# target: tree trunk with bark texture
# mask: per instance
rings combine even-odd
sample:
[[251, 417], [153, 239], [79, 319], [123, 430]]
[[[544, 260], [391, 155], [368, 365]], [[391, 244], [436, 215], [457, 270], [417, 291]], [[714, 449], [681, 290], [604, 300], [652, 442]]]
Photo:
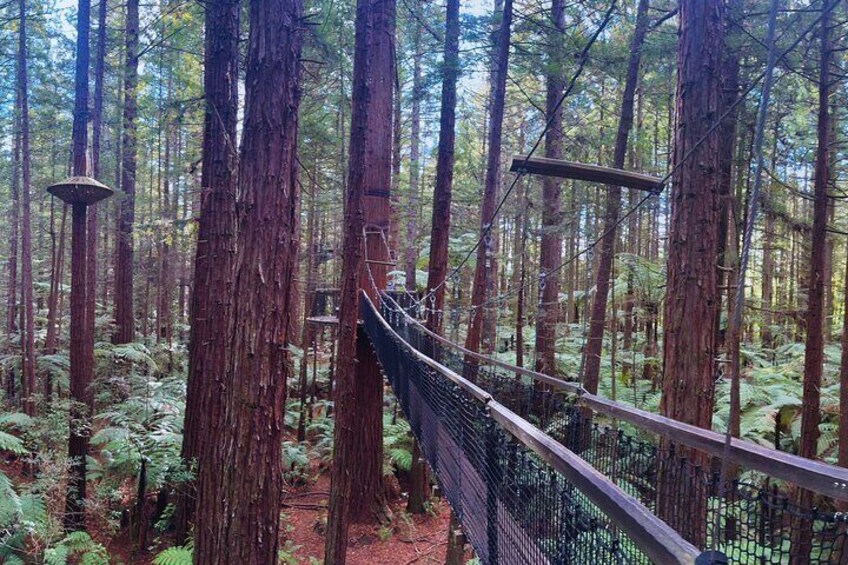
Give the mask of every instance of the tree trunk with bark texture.
[[[561, 204], [561, 180], [547, 176], [542, 179], [542, 223], [539, 265], [539, 297], [536, 324], [535, 353], [535, 370], [541, 373], [556, 376], [555, 345], [557, 324], [559, 320], [559, 301], [560, 275], [554, 271], [561, 261], [562, 247], [560, 230], [562, 221]], [[561, 159], [563, 155], [562, 107], [557, 108], [557, 103], [562, 95], [565, 85], [561, 47], [560, 43], [565, 25], [564, 0], [552, 0], [551, 15], [553, 25], [552, 36], [552, 51], [550, 55], [550, 73], [547, 78], [546, 95], [546, 118], [552, 123], [545, 136], [545, 158]]]
[[[366, 134], [363, 140], [367, 156], [364, 163], [363, 178], [364, 187], [361, 203], [364, 222], [365, 263], [360, 273], [360, 287], [370, 295], [376, 304], [379, 298], [377, 292], [386, 288], [389, 256], [388, 241], [390, 226], [390, 197], [392, 140], [395, 19], [395, 0], [372, 0], [369, 15], [367, 75], [368, 91], [366, 111]], [[356, 376], [354, 382], [354, 402], [357, 407], [356, 418], [358, 423], [353, 429], [353, 444], [356, 448], [348, 466], [352, 481], [356, 486], [350, 494], [350, 519], [356, 522], [368, 522], [383, 515], [384, 509], [382, 462], [382, 428], [383, 380], [376, 356], [364, 331], [358, 331]]]
[[[212, 446], [202, 437], [217, 437], [221, 419], [221, 402], [224, 384], [222, 368], [225, 362], [226, 325], [229, 319], [233, 281], [233, 260], [235, 240], [235, 212], [237, 173], [236, 129], [238, 108], [239, 0], [216, 0], [206, 5], [205, 28], [215, 32], [206, 34], [204, 61], [204, 80], [205, 102], [201, 181], [202, 187], [195, 263], [194, 286], [191, 298], [189, 349], [189, 365], [182, 459], [186, 467], [199, 470], [212, 455]], [[177, 540], [183, 544], [194, 517], [196, 502], [196, 481], [188, 481], [178, 496], [175, 516]]]
[[[721, 327], [721, 297], [724, 292], [728, 297], [728, 313], [733, 309], [729, 307], [735, 292], [730, 286], [734, 279], [725, 275], [733, 261], [727, 256], [728, 239], [736, 230], [729, 231], [729, 225], [733, 208], [733, 165], [736, 142], [737, 110], [733, 110], [723, 120], [718, 132], [720, 138], [719, 171], [719, 209], [718, 214], [716, 283], [718, 291], [716, 315], [714, 325], [716, 352], [725, 344], [725, 332]], [[721, 111], [730, 108], [738, 99], [739, 79], [739, 63], [737, 49], [726, 49], [722, 59], [722, 88]], [[731, 0], [727, 7], [729, 13], [733, 18], [740, 17], [738, 0]], [[726, 33], [731, 31], [730, 23], [726, 23]], [[722, 286], [727, 286], [727, 290], [722, 290]]]
[[445, 297], [448, 262], [448, 249], [454, 161], [457, 82], [459, 75], [459, 0], [447, 0], [444, 54], [441, 72], [442, 82], [439, 137], [437, 155], [436, 174], [431, 225], [430, 247], [426, 293], [432, 293], [432, 302], [427, 307], [427, 327], [433, 331], [441, 334], [444, 320]]
[[[98, 11], [97, 45], [94, 64], [95, 72], [94, 97], [91, 118], [92, 137], [91, 160], [91, 176], [100, 181], [101, 169], [100, 159], [103, 123], [104, 85], [106, 41], [106, 34], [107, 0], [100, 0]], [[96, 203], [87, 210], [87, 264], [86, 285], [87, 289], [86, 316], [86, 324], [93, 337], [95, 328], [97, 287], [98, 211], [98, 207]]]
[[[614, 259], [614, 251], [621, 200], [621, 187], [609, 184], [604, 223], [604, 229], [596, 279], [596, 290], [594, 296], [585, 351], [583, 384], [587, 391], [593, 394], [597, 393], [608, 295]], [[649, 0], [640, 0], [638, 5], [635, 28], [631, 41], [628, 68], [621, 105], [614, 149], [613, 168], [623, 168], [626, 160], [629, 133], [633, 125], [635, 92], [638, 81], [641, 52], [647, 29]]]
[[[90, 387], [93, 374], [93, 316], [89, 320], [87, 303], [89, 299], [86, 277], [89, 266], [87, 259], [87, 233], [86, 204], [74, 204], [72, 211], [72, 262], [71, 319], [73, 323], [81, 323], [82, 328], [71, 332], [70, 363], [70, 391], [73, 404], [70, 413], [70, 428], [68, 449], [69, 465], [65, 507], [64, 526], [66, 531], [85, 529], [86, 525], [85, 503], [86, 499], [86, 464], [93, 396]], [[90, 7], [90, 0], [80, 0], [78, 6], [75, 84], [75, 101], [72, 139], [73, 157], [73, 171], [75, 175], [86, 175], [87, 139]]]
[[[716, 251], [719, 199], [719, 136], [714, 132], [704, 138], [721, 110], [721, 57], [723, 45], [723, 23], [722, 2], [718, 0], [681, 0], [679, 10], [679, 38], [677, 56], [677, 93], [675, 105], [675, 135], [673, 159], [674, 174], [670, 200], [672, 208], [669, 228], [668, 271], [664, 316], [663, 387], [660, 409], [663, 415], [704, 428], [711, 428], [714, 399], [715, 364], [715, 338], [714, 325], [717, 307]], [[671, 497], [661, 491], [658, 496], [658, 513], [662, 518], [674, 510], [666, 506]], [[706, 511], [704, 499], [693, 501], [693, 523], [701, 524], [700, 518]], [[706, 534], [702, 526], [696, 526], [690, 533], [690, 541], [700, 546]], [[707, 460], [693, 453], [694, 462], [705, 467]]]
[[490, 112], [488, 126], [488, 151], [483, 198], [481, 206], [480, 236], [482, 240], [478, 245], [471, 303], [472, 307], [465, 347], [470, 350], [491, 353], [494, 349], [494, 345], [492, 331], [497, 310], [490, 304], [485, 304], [496, 293], [495, 280], [497, 272], [496, 255], [497, 240], [494, 219], [500, 176], [500, 166], [503, 122], [513, 6], [512, 0], [505, 0], [500, 18], [496, 44], [493, 55], [490, 95]]
[[139, 45], [139, 0], [128, 0], [125, 35], [125, 57], [121, 187], [122, 193], [119, 204], [118, 227], [116, 240], [115, 275], [115, 314], [116, 330], [112, 340], [115, 344], [128, 343], [134, 340], [134, 323], [133, 271], [134, 249], [133, 235], [135, 216], [135, 194], [137, 159], [136, 145], [137, 141], [136, 129]]
[[405, 263], [406, 287], [409, 292], [414, 292], [416, 288], [416, 278], [418, 251], [416, 244], [416, 240], [418, 236], [419, 200], [420, 158], [421, 100], [423, 96], [421, 61], [422, 56], [421, 37], [421, 25], [417, 20], [414, 24], [413, 55], [413, 72], [410, 147], [409, 165], [410, 173], [407, 202]]
[[368, 59], [371, 46], [369, 40], [372, 0], [357, 0], [356, 13], [348, 177], [345, 205], [344, 235], [339, 303], [338, 361], [333, 393], [335, 418], [333, 454], [324, 559], [326, 565], [343, 565], [346, 561], [349, 525], [350, 498], [353, 487], [349, 466], [359, 446], [354, 446], [354, 428], [358, 425], [355, 389], [358, 308], [361, 270], [363, 266], [364, 222], [362, 203], [365, 187], [364, 168], [367, 160], [365, 146], [368, 124], [367, 114], [370, 92]]
[[282, 486], [281, 452], [287, 383], [293, 369], [288, 347], [296, 255], [294, 242], [297, 225], [297, 165], [295, 156], [300, 95], [299, 80], [302, 21], [302, 6], [299, 0], [251, 0], [249, 8], [250, 33], [247, 49], [244, 120], [238, 183], [238, 238], [235, 243], [233, 296], [238, 297], [231, 306], [227, 330], [224, 375], [218, 370], [214, 376], [223, 381], [224, 391], [218, 419], [218, 433], [209, 458], [201, 454], [194, 554], [195, 563], [221, 564], [270, 565], [277, 562]]
[[[831, 11], [836, 2], [832, 0], [824, 0], [822, 5], [823, 15], [820, 26], [820, 57], [817, 129], [817, 147], [815, 164], [813, 222], [810, 239], [811, 251], [807, 300], [806, 327], [807, 334], [804, 363], [799, 456], [815, 459], [818, 451], [819, 427], [821, 418], [820, 405], [820, 393], [824, 358], [825, 292], [827, 221], [828, 216], [829, 152], [830, 124], [829, 105], [832, 51], [830, 35]], [[792, 564], [806, 563], [811, 550], [812, 536], [812, 522], [800, 519], [799, 527], [795, 530], [792, 541]], [[813, 491], [798, 488], [795, 501], [803, 508], [811, 508], [813, 501]]]
[[[7, 285], [5, 329], [8, 342], [12, 343], [14, 335], [18, 330], [18, 256], [20, 217], [20, 127], [19, 112], [16, 108], [14, 115], [14, 130], [12, 165], [10, 191], [9, 230], [9, 241], [7, 263]], [[17, 386], [14, 367], [9, 367], [5, 375], [5, 386], [7, 400], [13, 403], [15, 399]], [[16, 93], [16, 107], [20, 104]]]

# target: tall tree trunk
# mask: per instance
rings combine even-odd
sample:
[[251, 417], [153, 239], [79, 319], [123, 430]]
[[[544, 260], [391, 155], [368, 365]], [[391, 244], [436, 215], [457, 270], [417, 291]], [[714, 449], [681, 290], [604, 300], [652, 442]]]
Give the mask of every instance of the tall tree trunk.
[[139, 44], [139, 0], [128, 0], [126, 19], [123, 124], [121, 185], [122, 194], [119, 205], [118, 227], [116, 240], [115, 277], [115, 313], [116, 331], [112, 338], [114, 343], [128, 343], [134, 340], [133, 275], [134, 243], [133, 238], [135, 215], [135, 194], [137, 159], [137, 141], [136, 128]]
[[[101, 174], [101, 149], [104, 94], [103, 96], [105, 65], [107, 0], [100, 0], [98, 10], [97, 46], [95, 56], [94, 98], [91, 119], [92, 124], [91, 175], [94, 179], [99, 179]], [[96, 314], [97, 278], [97, 258], [98, 240], [97, 236], [98, 222], [98, 207], [96, 203], [87, 210], [87, 262], [86, 285], [87, 303], [86, 325], [94, 336]]]
[[[714, 323], [717, 309], [716, 254], [719, 181], [719, 136], [714, 132], [704, 138], [721, 108], [721, 58], [723, 43], [722, 1], [718, 0], [681, 0], [679, 6], [679, 38], [677, 56], [677, 94], [675, 104], [675, 132], [668, 260], [664, 323], [663, 358], [664, 362], [663, 391], [660, 408], [665, 416], [704, 428], [711, 428], [714, 401], [715, 347]], [[706, 535], [700, 517], [706, 513], [706, 501], [699, 498], [693, 502], [693, 528], [687, 539], [700, 546]], [[658, 500], [658, 512], [661, 517], [669, 515], [668, 503], [671, 499], [667, 492], [660, 492]], [[706, 462], [697, 451], [691, 455], [696, 463], [705, 466]]]
[[[770, 349], [774, 347], [774, 341], [772, 329], [774, 322], [774, 284], [776, 265], [774, 255], [775, 251], [774, 240], [776, 227], [773, 214], [767, 213], [765, 217], [765, 222], [763, 238], [763, 250], [761, 292], [762, 324], [761, 332], [761, 343], [763, 348]], [[777, 144], [779, 136], [779, 116], [775, 127], [770, 170], [774, 171], [777, 157]], [[769, 195], [774, 194], [774, 190], [769, 190]], [[769, 186], [773, 187], [775, 183], [769, 182]]]
[[[516, 195], [518, 211], [515, 217], [514, 240], [514, 248], [512, 254], [514, 258], [514, 268], [513, 286], [516, 290], [516, 314], [515, 337], [516, 366], [524, 367], [524, 328], [526, 320], [525, 291], [527, 263], [527, 255], [526, 242], [529, 229], [529, 182], [522, 182]], [[523, 142], [518, 145], [523, 148]], [[523, 139], [523, 127], [521, 136]]]
[[[583, 384], [586, 390], [593, 394], [597, 393], [600, 369], [607, 301], [614, 258], [614, 252], [621, 201], [621, 187], [609, 184], [604, 222], [604, 229], [596, 279], [596, 285], [585, 351]], [[623, 168], [626, 160], [629, 133], [633, 125], [635, 92], [638, 81], [641, 52], [647, 29], [649, 0], [640, 0], [638, 5], [635, 28], [630, 45], [630, 53], [615, 142], [613, 164], [614, 168]]]
[[[555, 357], [556, 328], [559, 318], [559, 300], [560, 278], [555, 270], [561, 261], [562, 247], [560, 230], [562, 221], [561, 204], [561, 182], [556, 178], [547, 176], [542, 179], [543, 192], [542, 199], [542, 223], [539, 265], [539, 297], [537, 313], [535, 347], [536, 354], [535, 369], [541, 373], [556, 376], [557, 372]], [[551, 49], [546, 90], [546, 119], [552, 123], [545, 134], [545, 158], [561, 159], [563, 155], [562, 107], [556, 107], [565, 86], [561, 44], [565, 25], [564, 0], [551, 0], [551, 16], [554, 29], [551, 34]]]
[[455, 141], [455, 130], [457, 83], [460, 70], [459, 65], [459, 0], [447, 0], [443, 63], [441, 68], [442, 82], [439, 134], [431, 229], [428, 271], [427, 293], [432, 293], [431, 308], [427, 309], [427, 327], [438, 334], [442, 332], [444, 316], [438, 314], [445, 309], [445, 292], [448, 263], [448, 246], [451, 219], [450, 212], [452, 193]]
[[317, 269], [318, 265], [315, 259], [317, 254], [315, 232], [318, 187], [315, 181], [315, 175], [317, 166], [317, 162], [313, 165], [309, 207], [308, 211], [306, 238], [307, 243], [306, 264], [306, 281], [304, 297], [303, 324], [301, 330], [301, 343], [302, 355], [299, 370], [300, 375], [299, 380], [300, 412], [297, 431], [297, 441], [304, 441], [306, 436], [308, 357], [308, 350], [311, 344], [313, 348], [317, 346], [314, 336], [315, 332], [311, 324], [307, 321], [312, 312], [317, 286]]
[[[205, 21], [206, 34], [204, 60], [204, 83], [205, 101], [201, 181], [201, 195], [193, 290], [191, 297], [188, 380], [182, 458], [185, 465], [198, 471], [209, 461], [213, 451], [212, 442], [203, 441], [203, 437], [217, 437], [222, 418], [221, 403], [224, 391], [224, 381], [220, 369], [225, 363], [226, 325], [229, 319], [233, 282], [233, 259], [235, 240], [235, 214], [237, 167], [236, 131], [238, 106], [239, 0], [216, 0], [206, 4]], [[178, 497], [175, 516], [177, 541], [183, 544], [194, 516], [197, 495], [195, 481], [188, 481]]]
[[[824, 0], [822, 6], [823, 13], [820, 28], [820, 54], [818, 114], [817, 121], [817, 147], [815, 165], [813, 216], [810, 245], [810, 274], [807, 298], [806, 326], [807, 334], [804, 363], [799, 456], [812, 459], [817, 458], [820, 417], [820, 394], [824, 357], [824, 318], [827, 222], [829, 204], [828, 200], [830, 119], [829, 108], [832, 50], [830, 37], [831, 11], [836, 2], [832, 0]], [[806, 563], [811, 550], [812, 536], [812, 524], [805, 519], [796, 530], [792, 540], [793, 563]], [[801, 508], [810, 508], [813, 501], [813, 492], [798, 488], [797, 502]]]
[[[716, 352], [725, 344], [725, 332], [721, 329], [722, 293], [732, 298], [735, 289], [731, 287], [733, 278], [724, 276], [734, 262], [728, 255], [728, 239], [736, 230], [729, 231], [729, 225], [733, 215], [733, 165], [736, 142], [737, 111], [733, 109], [723, 120], [718, 133], [720, 138], [719, 171], [719, 208], [718, 215], [716, 283], [718, 292], [714, 327]], [[731, 108], [738, 98], [739, 78], [739, 65], [737, 49], [732, 48], [724, 50], [722, 62], [722, 92], [721, 105], [722, 111]], [[732, 0], [728, 3], [727, 10], [733, 19], [741, 17], [739, 0]], [[726, 33], [730, 31], [730, 24], [726, 23]], [[728, 300], [729, 313], [731, 300]]]
[[363, 332], [357, 332], [358, 292], [361, 287], [375, 300], [377, 290], [386, 287], [386, 264], [363, 263], [363, 247], [370, 261], [384, 261], [388, 255], [385, 240], [389, 225], [389, 199], [391, 152], [393, 42], [395, 27], [395, 5], [393, 0], [359, 0], [357, 4], [355, 41], [349, 172], [346, 205], [339, 321], [339, 363], [334, 394], [336, 419], [327, 534], [325, 546], [325, 564], [344, 564], [350, 520], [374, 518], [376, 507], [381, 506], [382, 408], [382, 383], [374, 354]]
[[[848, 272], [848, 262], [846, 262], [843, 315], [843, 327], [841, 339], [841, 347], [840, 372], [839, 374], [840, 382], [839, 438], [838, 455], [837, 464], [843, 467], [848, 467], [848, 306]], [[846, 504], [843, 503], [842, 511], [845, 511]]]
[[[16, 107], [13, 119], [13, 150], [10, 193], [11, 204], [9, 214], [9, 242], [7, 262], [7, 285], [5, 329], [8, 342], [12, 343], [15, 334], [18, 330], [18, 256], [20, 217], [20, 126], [19, 111]], [[17, 384], [14, 368], [9, 367], [5, 376], [6, 397], [10, 402], [15, 400]], [[19, 107], [19, 97], [16, 93], [15, 105]]]
[[356, 420], [355, 386], [357, 343], [357, 330], [360, 275], [363, 266], [364, 222], [362, 203], [365, 188], [364, 169], [366, 162], [365, 140], [367, 136], [369, 95], [369, 51], [372, 47], [369, 40], [370, 22], [373, 0], [357, 0], [356, 9], [348, 178], [345, 202], [344, 234], [339, 302], [338, 363], [333, 393], [335, 417], [333, 458], [331, 468], [331, 480], [325, 546], [325, 565], [343, 565], [346, 561], [349, 525], [350, 496], [354, 486], [348, 468], [357, 447], [353, 443]]
[[[390, 225], [389, 203], [391, 175], [393, 72], [394, 68], [395, 0], [378, 0], [372, 2], [369, 17], [367, 73], [368, 92], [366, 116], [367, 122], [364, 142], [367, 153], [363, 173], [364, 189], [361, 206], [364, 222], [366, 260], [377, 262], [364, 264], [360, 274], [360, 286], [376, 301], [378, 297], [376, 291], [386, 288], [389, 255], [387, 244]], [[383, 513], [382, 448], [382, 401], [383, 383], [376, 357], [364, 333], [360, 331], [358, 337], [356, 375], [354, 382], [354, 401], [357, 407], [356, 417], [358, 424], [353, 429], [353, 445], [357, 447], [349, 461], [349, 471], [355, 488], [350, 495], [350, 518], [354, 521], [370, 521]]]
[[483, 198], [481, 205], [480, 242], [477, 253], [471, 304], [472, 308], [464, 347], [473, 351], [493, 352], [494, 347], [492, 331], [496, 309], [486, 302], [496, 293], [495, 282], [497, 271], [496, 255], [497, 241], [494, 216], [500, 178], [500, 165], [502, 138], [502, 129], [506, 92], [506, 78], [508, 66], [513, 6], [512, 0], [504, 0], [493, 58], [490, 92], [490, 112], [488, 126], [488, 151]]
[[[70, 363], [70, 387], [71, 397], [74, 402], [70, 411], [70, 428], [68, 450], [69, 464], [65, 509], [64, 526], [66, 531], [85, 529], [86, 463], [92, 405], [92, 392], [90, 388], [93, 369], [93, 333], [87, 317], [87, 294], [86, 275], [88, 267], [87, 258], [86, 205], [74, 203], [72, 211], [72, 239], [73, 247], [72, 264], [71, 315], [73, 320], [82, 322], [83, 329], [71, 332]], [[78, 0], [75, 84], [75, 101], [72, 139], [74, 175], [86, 175], [88, 96], [90, 9], [90, 0]]]
[[414, 28], [413, 51], [413, 75], [410, 144], [410, 155], [409, 159], [410, 175], [408, 190], [406, 222], [406, 245], [405, 262], [406, 284], [407, 290], [411, 292], [416, 289], [416, 265], [418, 254], [417, 244], [419, 209], [420, 150], [421, 100], [423, 96], [421, 61], [422, 56], [421, 35], [421, 25], [417, 20], [413, 22]]
[[31, 209], [30, 202], [31, 178], [30, 133], [29, 128], [27, 39], [26, 22], [26, 0], [20, 0], [21, 20], [19, 32], [18, 89], [20, 115], [21, 183], [20, 203], [21, 207], [21, 346], [22, 357], [21, 371], [24, 406], [25, 412], [31, 416], [35, 415], [35, 388], [36, 383], [34, 343], [34, 300], [33, 289]]
[[217, 425], [218, 436], [209, 459], [201, 455], [194, 555], [195, 563], [221, 564], [270, 565], [277, 562], [282, 486], [281, 452], [287, 384], [293, 368], [288, 348], [292, 292], [296, 257], [294, 241], [297, 225], [297, 174], [296, 155], [302, 6], [298, 0], [251, 0], [249, 8], [250, 35], [248, 40], [244, 120], [238, 183], [238, 234], [235, 251], [233, 296], [239, 297], [231, 306], [224, 367], [206, 367], [225, 387]]

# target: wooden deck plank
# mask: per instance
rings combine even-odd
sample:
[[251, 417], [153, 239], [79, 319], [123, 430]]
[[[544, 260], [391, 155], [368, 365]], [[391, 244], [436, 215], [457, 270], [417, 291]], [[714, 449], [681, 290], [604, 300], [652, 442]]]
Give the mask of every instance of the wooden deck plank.
[[513, 159], [510, 171], [515, 172], [523, 172], [547, 176], [552, 176], [619, 186], [651, 192], [660, 192], [663, 188], [662, 179], [650, 175], [611, 168], [540, 157], [532, 157], [528, 159], [523, 155], [515, 155]]

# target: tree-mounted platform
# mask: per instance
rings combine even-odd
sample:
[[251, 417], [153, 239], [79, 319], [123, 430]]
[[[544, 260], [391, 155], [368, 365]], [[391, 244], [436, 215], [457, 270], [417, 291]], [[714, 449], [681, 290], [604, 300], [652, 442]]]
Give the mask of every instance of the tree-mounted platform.
[[510, 171], [527, 173], [600, 183], [625, 187], [650, 192], [660, 192], [664, 187], [662, 179], [650, 175], [611, 168], [540, 157], [534, 157], [528, 158], [522, 155], [515, 155], [513, 159]]

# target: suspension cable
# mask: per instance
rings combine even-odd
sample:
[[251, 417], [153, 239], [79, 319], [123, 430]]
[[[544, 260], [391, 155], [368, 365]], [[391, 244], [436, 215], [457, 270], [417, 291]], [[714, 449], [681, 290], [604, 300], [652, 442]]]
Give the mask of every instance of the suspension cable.
[[[722, 122], [726, 118], [743, 103], [760, 82], [765, 78], [768, 70], [764, 70], [752, 80], [750, 84], [740, 95], [716, 120], [705, 133], [684, 155], [679, 162], [675, 164], [661, 180], [659, 184], [665, 185], [686, 161], [693, 156], [697, 149], [715, 132]], [[788, 47], [775, 57], [776, 61], [782, 59], [797, 47], [804, 38], [819, 24], [825, 13], [820, 13], [799, 35]], [[556, 273], [601, 243], [606, 232], [599, 237], [595, 239], [592, 243], [566, 259], [549, 273]], [[651, 192], [646, 195], [635, 205], [623, 215], [619, 219], [608, 231], [615, 230], [628, 218], [650, 199], [659, 195], [661, 192]], [[491, 304], [492, 300], [508, 296], [517, 291], [517, 287], [507, 291], [498, 297], [494, 297], [476, 306], [471, 306], [472, 309], [485, 307]], [[830, 5], [829, 13], [842, 0], [835, 0], [834, 4]], [[783, 75], [773, 79], [773, 83], [777, 82]]]

